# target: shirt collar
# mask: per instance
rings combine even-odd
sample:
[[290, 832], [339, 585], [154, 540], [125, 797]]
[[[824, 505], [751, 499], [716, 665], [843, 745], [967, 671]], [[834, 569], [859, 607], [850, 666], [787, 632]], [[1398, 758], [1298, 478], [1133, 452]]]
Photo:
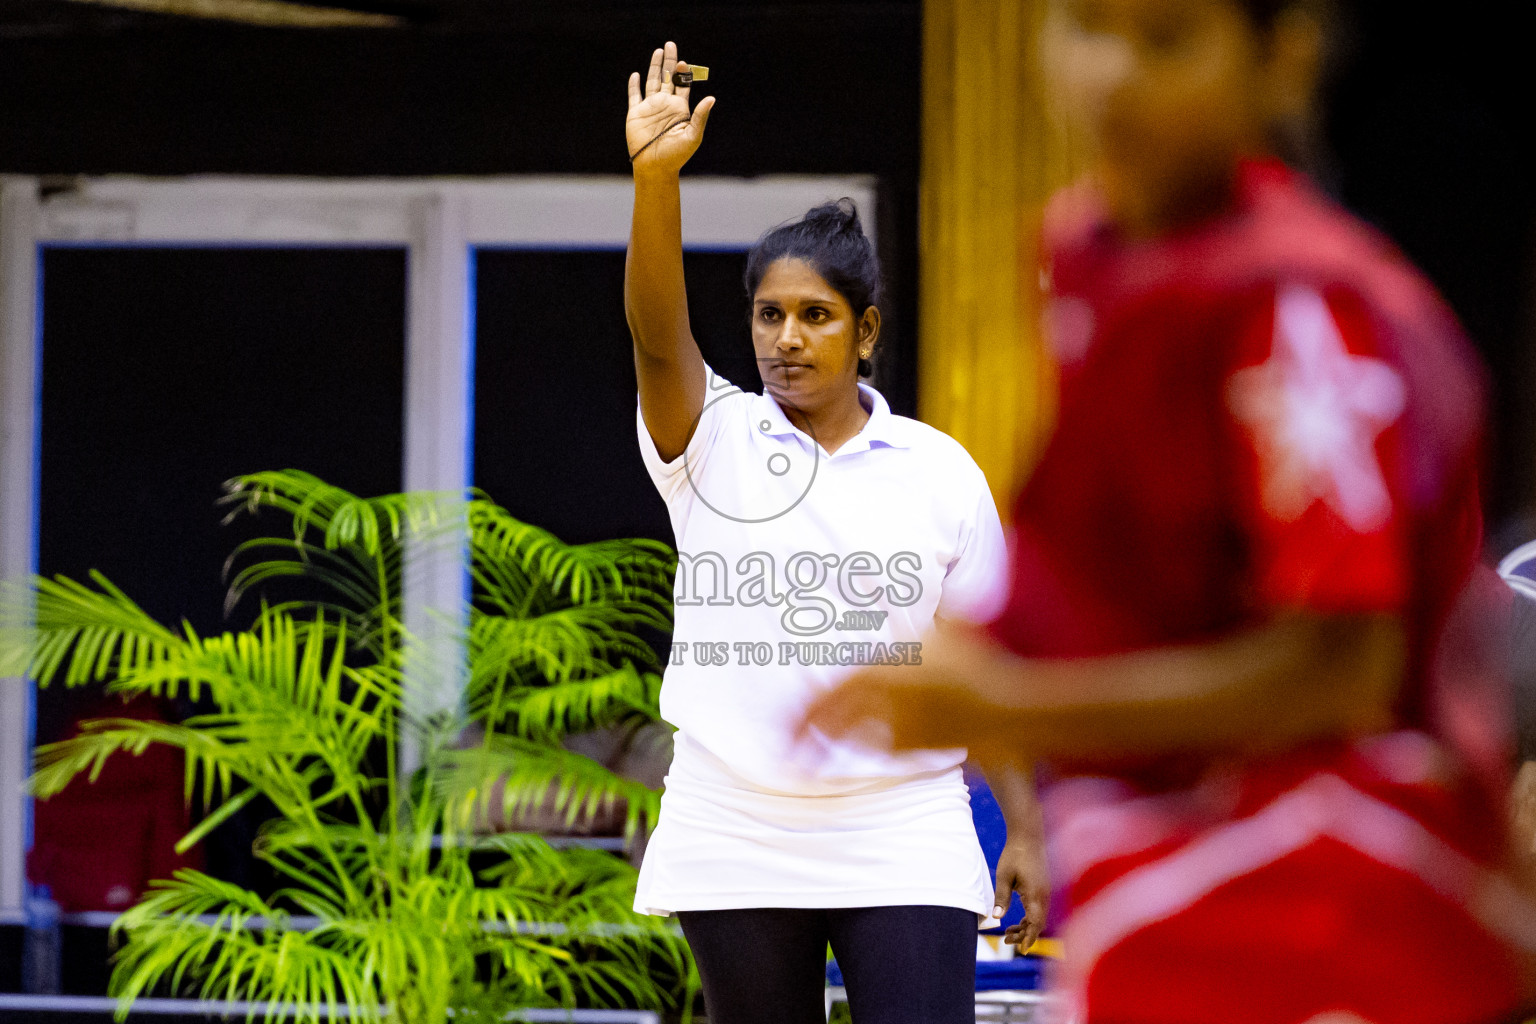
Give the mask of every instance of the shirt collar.
[[[912, 443], [904, 421], [891, 412], [887, 401], [878, 391], [866, 384], [859, 382], [862, 402], [870, 408], [870, 415], [860, 432], [840, 447], [833, 457], [869, 450], [876, 447], [908, 448]], [[779, 438], [795, 436], [808, 447], [815, 444], [811, 437], [791, 423], [776, 400], [765, 392], [757, 397], [759, 414], [757, 418], [759, 427], [765, 435]]]

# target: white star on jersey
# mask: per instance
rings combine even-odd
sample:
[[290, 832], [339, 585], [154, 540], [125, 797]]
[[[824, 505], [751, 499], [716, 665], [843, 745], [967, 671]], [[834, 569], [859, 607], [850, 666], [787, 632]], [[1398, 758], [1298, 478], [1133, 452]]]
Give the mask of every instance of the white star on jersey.
[[1377, 437], [1403, 413], [1406, 389], [1400, 376], [1383, 360], [1349, 353], [1323, 297], [1314, 290], [1290, 286], [1277, 294], [1273, 350], [1267, 362], [1236, 372], [1229, 381], [1227, 399], [1233, 414], [1252, 434], [1259, 457], [1263, 507], [1280, 521], [1293, 522], [1318, 500], [1325, 502], [1354, 530], [1366, 534], [1386, 524], [1392, 503], [1374, 447]]

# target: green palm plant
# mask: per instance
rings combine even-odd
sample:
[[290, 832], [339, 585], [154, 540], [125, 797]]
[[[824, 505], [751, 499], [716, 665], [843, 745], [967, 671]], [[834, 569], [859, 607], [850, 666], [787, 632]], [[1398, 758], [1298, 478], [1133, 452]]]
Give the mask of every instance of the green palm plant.
[[[637, 630], [669, 626], [671, 551], [646, 539], [571, 545], [514, 518], [480, 494], [463, 501], [425, 493], [360, 498], [307, 474], [284, 470], [240, 477], [225, 485], [232, 515], [275, 511], [292, 529], [248, 541], [232, 557], [231, 603], [292, 578], [311, 581], [310, 597], [262, 604], [250, 629], [208, 637], [158, 624], [99, 573], [87, 584], [58, 576], [9, 595], [0, 624], [0, 674], [28, 674], [40, 684], [103, 684], [112, 694], [194, 698], [213, 709], [178, 724], [127, 719], [89, 721], [77, 737], [39, 748], [32, 792], [46, 799], [82, 773], [95, 779], [109, 757], [165, 743], [184, 752], [188, 798], [199, 802], [204, 816], [181, 842], [185, 849], [258, 797], [276, 811], [259, 832], [253, 853], [276, 873], [282, 888], [265, 896], [190, 869], [158, 883], [118, 921], [111, 988], [125, 1012], [135, 998], [155, 990], [256, 1002], [314, 1023], [342, 1003], [361, 1018], [427, 1024], [525, 1007], [624, 1004], [688, 1010], [697, 981], [684, 943], [663, 921], [633, 913], [634, 870], [610, 853], [556, 848], [535, 834], [484, 834], [493, 798], [506, 819], [531, 806], [551, 806], [569, 820], [622, 803], [630, 836], [654, 822], [658, 794], [560, 745], [569, 732], [655, 720], [659, 664]], [[435, 709], [415, 691], [443, 686], [411, 663], [416, 640], [405, 626], [402, 593], [414, 555], [442, 544], [468, 547], [473, 584], [464, 608], [439, 610], [462, 627], [459, 706]], [[419, 769], [402, 771], [404, 742], [419, 750]]]

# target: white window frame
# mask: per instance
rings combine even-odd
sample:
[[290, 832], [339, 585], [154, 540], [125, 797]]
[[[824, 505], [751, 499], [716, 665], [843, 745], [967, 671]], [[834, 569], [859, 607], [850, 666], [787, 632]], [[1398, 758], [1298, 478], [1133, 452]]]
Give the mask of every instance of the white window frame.
[[[0, 579], [22, 581], [36, 569], [40, 342], [38, 256], [43, 246], [78, 244], [145, 246], [401, 246], [408, 252], [402, 489], [460, 492], [470, 483], [473, 352], [471, 301], [473, 251], [479, 247], [578, 250], [623, 249], [627, 243], [632, 197], [631, 179], [618, 176], [374, 179], [310, 179], [225, 176], [158, 178], [123, 176], [84, 177], [44, 195], [37, 177], [0, 175]], [[858, 201], [868, 227], [875, 225], [875, 179], [865, 176], [772, 176], [747, 179], [690, 177], [683, 182], [683, 234], [685, 249], [743, 251], [766, 229], [829, 199], [848, 196]], [[24, 860], [30, 841], [30, 804], [23, 794], [33, 732], [33, 686], [28, 680], [0, 679], [0, 921], [21, 919], [26, 892]], [[407, 622], [429, 640], [427, 657], [440, 665], [457, 664], [450, 625], [427, 610], [459, 607], [466, 586], [463, 553], [441, 552], [416, 561], [405, 594]], [[452, 702], [458, 694], [443, 692], [423, 699]]]

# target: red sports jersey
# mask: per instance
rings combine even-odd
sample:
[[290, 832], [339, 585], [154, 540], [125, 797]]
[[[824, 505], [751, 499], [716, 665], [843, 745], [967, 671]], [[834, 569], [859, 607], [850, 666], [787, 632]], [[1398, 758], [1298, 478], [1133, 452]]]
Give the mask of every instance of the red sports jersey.
[[1473, 913], [1501, 883], [1490, 867], [1503, 851], [1497, 805], [1467, 766], [1498, 769], [1498, 726], [1476, 672], [1452, 670], [1438, 639], [1477, 561], [1481, 532], [1477, 482], [1483, 382], [1452, 315], [1395, 251], [1278, 163], [1244, 165], [1235, 210], [1220, 219], [1154, 242], [1121, 239], [1086, 189], [1061, 195], [1047, 217], [1047, 332], [1062, 367], [1057, 429], [1016, 507], [1011, 596], [992, 633], [1024, 656], [1072, 658], [1212, 640], [1289, 610], [1400, 615], [1411, 645], [1397, 732], [1354, 744], [1322, 744], [1241, 766], [1168, 758], [1109, 773], [1067, 764], [1045, 800], [1055, 864], [1069, 901], [1066, 983], [1086, 1021], [1298, 1024], [1326, 1011], [1351, 1011], [1376, 1024], [1499, 1021], [1517, 1002], [1513, 959], [1495, 924]]

